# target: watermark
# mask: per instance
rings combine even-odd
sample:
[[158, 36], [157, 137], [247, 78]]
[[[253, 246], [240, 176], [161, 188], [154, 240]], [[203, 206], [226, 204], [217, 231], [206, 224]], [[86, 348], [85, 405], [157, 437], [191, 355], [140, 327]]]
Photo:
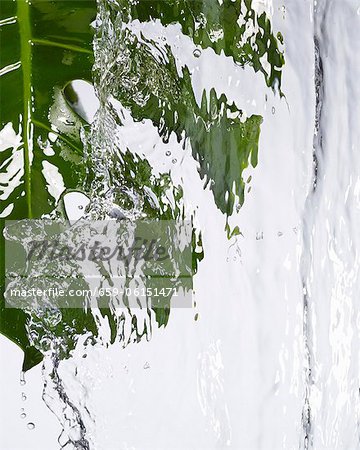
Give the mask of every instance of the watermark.
[[191, 307], [192, 277], [192, 227], [189, 221], [80, 221], [72, 225], [66, 222], [47, 220], [6, 221], [4, 232], [5, 242], [5, 307], [25, 309], [44, 307], [70, 308], [109, 307], [115, 308], [134, 307], [144, 308]]

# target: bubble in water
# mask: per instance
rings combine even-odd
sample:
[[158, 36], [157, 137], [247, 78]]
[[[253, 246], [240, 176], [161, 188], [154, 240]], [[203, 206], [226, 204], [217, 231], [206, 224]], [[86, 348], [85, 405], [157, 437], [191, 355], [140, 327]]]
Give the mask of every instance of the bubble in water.
[[272, 107], [272, 114], [275, 114], [275, 107]]
[[173, 164], [176, 164], [177, 163], [177, 159], [175, 157], [172, 161]]
[[150, 366], [149, 362], [146, 362], [143, 367], [145, 369], [149, 369], [150, 367]]
[[171, 155], [171, 151], [167, 150], [169, 151], [166, 151], [165, 155], [166, 153], [166, 156], [170, 156]]
[[26, 417], [26, 412], [25, 414], [24, 412], [20, 414], [20, 417], [23, 419], [27, 418]]
[[193, 52], [194, 57], [199, 58], [201, 55], [201, 50], [199, 49], [195, 49]]
[[357, 15], [360, 15], [360, 6], [357, 10]]
[[78, 208], [79, 210], [83, 210], [84, 208], [84, 206], [83, 205], [79, 205]]
[[27, 427], [29, 430], [33, 430], [35, 428], [35, 424], [31, 422], [30, 421], [27, 425]]
[[22, 393], [21, 397], [22, 401], [26, 401], [27, 397], [25, 394], [26, 393]]

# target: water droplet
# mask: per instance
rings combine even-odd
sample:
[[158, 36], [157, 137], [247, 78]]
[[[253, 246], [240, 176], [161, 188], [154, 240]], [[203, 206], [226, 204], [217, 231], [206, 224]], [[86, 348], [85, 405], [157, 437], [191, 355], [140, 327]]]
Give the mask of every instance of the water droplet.
[[172, 161], [173, 164], [176, 164], [177, 163], [177, 159], [175, 157]]
[[22, 401], [26, 401], [27, 397], [25, 394], [26, 393], [22, 393], [21, 397]]
[[201, 55], [201, 50], [199, 49], [195, 49], [193, 52], [194, 57], [199, 58]]
[[24, 372], [21, 372], [20, 377], [20, 385], [22, 386], [26, 385], [25, 375]]
[[170, 156], [171, 155], [171, 151], [167, 150], [169, 151], [166, 151], [165, 155], [166, 153], [166, 156]]
[[272, 114], [275, 114], [275, 107], [272, 107]]
[[25, 419], [26, 417], [26, 412], [25, 414], [24, 412], [20, 414], [20, 418]]
[[35, 428], [35, 424], [31, 422], [30, 421], [27, 425], [27, 427], [29, 430], [33, 430]]

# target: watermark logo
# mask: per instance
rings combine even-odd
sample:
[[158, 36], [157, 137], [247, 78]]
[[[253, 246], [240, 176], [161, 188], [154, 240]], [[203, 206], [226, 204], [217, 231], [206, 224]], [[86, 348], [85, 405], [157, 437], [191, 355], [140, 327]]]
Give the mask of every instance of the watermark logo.
[[80, 221], [70, 226], [67, 222], [62, 222], [47, 220], [22, 220], [20, 221], [7, 221], [4, 232], [5, 244], [6, 307], [19, 308], [55, 307], [62, 308], [114, 307], [191, 307], [192, 275], [192, 229], [190, 221]]

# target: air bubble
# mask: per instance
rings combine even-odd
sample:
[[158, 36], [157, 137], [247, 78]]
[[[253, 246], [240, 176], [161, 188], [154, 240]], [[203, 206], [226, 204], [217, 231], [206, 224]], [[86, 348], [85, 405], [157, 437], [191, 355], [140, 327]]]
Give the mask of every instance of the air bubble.
[[193, 52], [194, 57], [199, 58], [201, 55], [201, 50], [199, 49], [195, 49]]
[[25, 414], [24, 412], [20, 414], [20, 418], [23, 419], [27, 418], [26, 417], [26, 412]]
[[166, 153], [166, 156], [170, 156], [171, 155], [171, 151], [167, 150], [169, 151], [166, 151], [165, 155]]
[[83, 210], [84, 208], [84, 206], [83, 205], [79, 205], [78, 208], [79, 210]]
[[35, 428], [35, 424], [31, 422], [30, 421], [27, 425], [27, 427], [29, 430], [33, 430]]
[[21, 397], [22, 401], [26, 401], [27, 399], [27, 395], [26, 397], [25, 393], [22, 393]]
[[275, 107], [272, 107], [272, 114], [275, 114]]
[[177, 159], [175, 157], [172, 161], [173, 164], [176, 164], [177, 163]]

